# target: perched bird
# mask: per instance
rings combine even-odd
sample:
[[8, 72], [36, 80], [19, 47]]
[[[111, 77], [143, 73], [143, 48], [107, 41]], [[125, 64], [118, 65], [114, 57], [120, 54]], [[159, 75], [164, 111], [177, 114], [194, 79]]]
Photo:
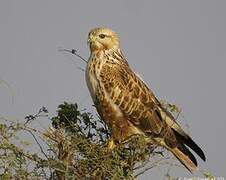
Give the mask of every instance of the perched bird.
[[174, 118], [161, 104], [150, 89], [146, 85], [131, 69], [127, 61], [124, 57], [120, 48], [120, 42], [119, 37], [113, 30], [106, 28], [96, 28], [91, 30], [88, 36], [88, 42], [91, 52], [86, 71], [86, 77], [87, 85], [97, 110], [102, 119], [103, 119], [111, 130], [112, 135], [108, 145], [109, 149], [113, 149], [117, 144], [123, 142], [133, 135], [143, 135], [151, 140], [155, 144], [163, 147], [172, 152], [181, 163], [191, 172], [197, 170], [197, 160], [187, 147], [189, 147], [205, 161], [205, 155], [201, 149], [181, 127]]

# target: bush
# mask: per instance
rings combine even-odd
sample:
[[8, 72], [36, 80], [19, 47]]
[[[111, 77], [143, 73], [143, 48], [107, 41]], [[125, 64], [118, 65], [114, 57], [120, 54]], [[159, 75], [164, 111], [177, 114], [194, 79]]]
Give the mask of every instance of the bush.
[[[1, 118], [0, 129], [0, 176], [2, 180], [15, 179], [57, 179], [62, 180], [67, 179], [133, 179], [137, 177], [152, 168], [167, 163], [168, 159], [162, 149], [149, 144], [140, 136], [131, 137], [129, 141], [116, 147], [113, 151], [109, 151], [107, 147], [107, 143], [110, 136], [110, 131], [101, 119], [93, 117], [90, 113], [79, 110], [77, 104], [65, 103], [58, 105], [57, 116], [49, 118], [47, 109], [43, 107], [36, 114], [27, 116], [24, 123]], [[37, 121], [43, 117], [51, 121], [52, 125], [44, 132], [36, 128], [32, 127], [32, 122]], [[34, 149], [27, 150], [31, 142], [23, 140], [22, 135], [28, 133], [30, 139], [32, 138], [40, 152], [35, 153]]]

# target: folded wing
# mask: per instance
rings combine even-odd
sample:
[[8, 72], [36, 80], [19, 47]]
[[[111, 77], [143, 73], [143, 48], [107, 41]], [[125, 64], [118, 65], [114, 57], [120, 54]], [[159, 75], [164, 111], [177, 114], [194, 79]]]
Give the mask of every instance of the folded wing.
[[145, 84], [130, 68], [127, 64], [117, 65], [118, 64], [104, 63], [106, 64], [102, 67], [102, 71], [100, 76], [101, 80], [106, 92], [113, 103], [119, 107], [123, 113], [135, 127], [140, 129], [148, 136], [156, 141], [156, 142], [165, 147], [173, 153], [181, 162], [187, 168], [191, 171], [195, 170], [197, 166], [196, 160], [192, 153], [188, 150], [187, 146], [191, 148], [194, 151], [205, 161], [205, 156], [203, 152], [199, 146], [187, 135], [173, 117], [167, 110], [163, 108], [152, 92]]

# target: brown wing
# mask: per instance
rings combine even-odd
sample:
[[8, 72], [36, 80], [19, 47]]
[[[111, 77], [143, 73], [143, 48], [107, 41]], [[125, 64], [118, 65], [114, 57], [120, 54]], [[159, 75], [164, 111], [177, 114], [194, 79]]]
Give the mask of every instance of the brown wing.
[[152, 92], [136, 74], [132, 72], [132, 71], [127, 64], [120, 65], [115, 65], [106, 63], [102, 68], [102, 72], [100, 76], [101, 80], [109, 99], [119, 107], [123, 113], [132, 124], [141, 130], [148, 135], [152, 135], [153, 139], [159, 140], [159, 144], [165, 147], [173, 153], [188, 170], [192, 172], [197, 169], [197, 163], [196, 159], [186, 146], [190, 147], [193, 150], [205, 161], [205, 156], [202, 150], [183, 130], [175, 121], [171, 114], [163, 108]]
[[133, 124], [144, 132], [156, 136], [160, 135], [164, 131], [170, 131], [168, 135], [170, 140], [176, 142], [175, 137], [170, 137], [174, 135], [168, 127], [164, 120], [162, 118], [160, 104], [151, 91], [137, 75], [133, 73], [129, 66], [125, 64], [121, 65], [113, 64], [106, 64], [102, 68], [101, 75], [100, 75], [102, 83], [110, 99], [120, 108], [123, 113]]
[[133, 125], [137, 127], [147, 134], [161, 141], [163, 146], [172, 151], [177, 158], [191, 171], [197, 166], [196, 160], [192, 153], [187, 149], [186, 145], [196, 152], [205, 162], [205, 156], [203, 152], [199, 146], [187, 135], [169, 112], [163, 108], [152, 92], [136, 74], [132, 72], [132, 71], [127, 64], [120, 65], [110, 64], [107, 63], [102, 67], [101, 80], [107, 93], [109, 98], [118, 106], [126, 117], [131, 121]]

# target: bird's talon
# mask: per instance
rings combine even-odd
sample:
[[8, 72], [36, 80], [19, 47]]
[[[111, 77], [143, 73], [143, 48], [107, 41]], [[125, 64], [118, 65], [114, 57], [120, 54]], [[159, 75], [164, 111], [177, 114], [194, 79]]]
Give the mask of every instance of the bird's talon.
[[111, 151], [116, 147], [115, 143], [113, 139], [110, 139], [107, 144], [109, 152], [110, 151]]

